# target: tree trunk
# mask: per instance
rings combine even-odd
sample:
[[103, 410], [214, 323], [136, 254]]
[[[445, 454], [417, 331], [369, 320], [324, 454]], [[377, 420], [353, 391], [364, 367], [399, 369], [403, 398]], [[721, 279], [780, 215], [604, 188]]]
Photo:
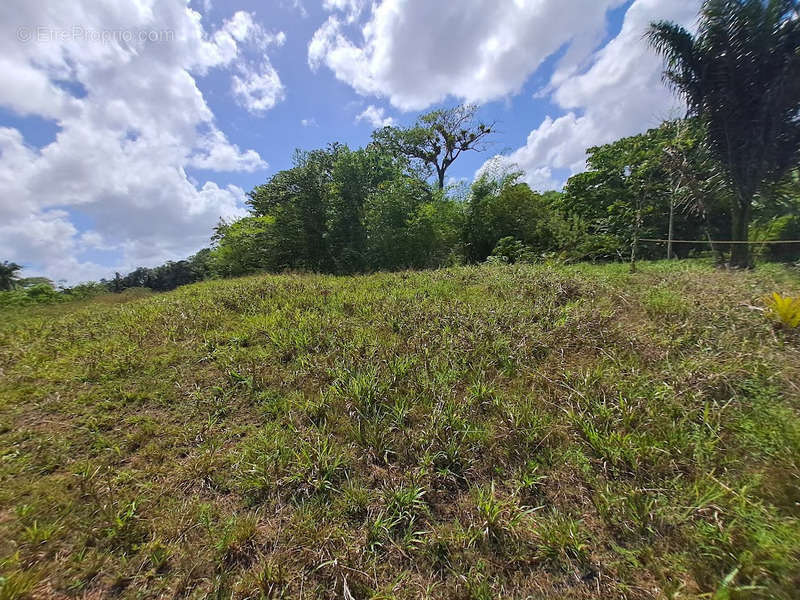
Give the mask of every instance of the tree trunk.
[[[732, 212], [732, 241], [749, 241], [749, 228], [751, 216], [751, 198], [743, 194], [734, 205]], [[730, 263], [730, 267], [747, 269], [753, 267], [752, 262], [750, 248], [748, 244], [742, 243], [734, 243], [731, 250]]]
[[444, 189], [445, 177], [445, 169], [439, 169], [438, 172], [438, 187], [439, 191]]
[[637, 271], [636, 263], [639, 240], [639, 234], [641, 223], [641, 204], [640, 201], [637, 205], [634, 227], [633, 238], [631, 246], [630, 273], [636, 273]]
[[668, 261], [673, 257], [673, 253], [672, 249], [673, 247], [674, 225], [674, 216], [675, 208], [674, 195], [670, 197], [670, 207], [669, 218], [668, 233], [667, 256]]

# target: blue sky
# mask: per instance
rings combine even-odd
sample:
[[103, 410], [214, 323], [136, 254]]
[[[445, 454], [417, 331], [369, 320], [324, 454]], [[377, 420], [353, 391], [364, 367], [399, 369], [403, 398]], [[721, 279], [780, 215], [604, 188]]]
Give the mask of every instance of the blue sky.
[[498, 123], [489, 153], [464, 155], [450, 170], [451, 178], [470, 180], [489, 158], [521, 168], [534, 189], [556, 188], [584, 166], [585, 148], [646, 129], [680, 113], [680, 105], [660, 83], [660, 64], [641, 38], [648, 23], [661, 17], [691, 26], [699, 5], [698, 0], [464, 0], [456, 4], [420, 0], [292, 0], [225, 2], [218, 0], [85, 0], [49, 5], [19, 0], [7, 0], [0, 9], [0, 69], [7, 84], [0, 89], [0, 258], [26, 265], [25, 273], [78, 282], [186, 256], [207, 244], [212, 225], [221, 217], [231, 219], [243, 215], [243, 194], [290, 164], [293, 150], [321, 147], [334, 140], [361, 147], [379, 123], [410, 124], [422, 112], [463, 102], [478, 103], [480, 118]]

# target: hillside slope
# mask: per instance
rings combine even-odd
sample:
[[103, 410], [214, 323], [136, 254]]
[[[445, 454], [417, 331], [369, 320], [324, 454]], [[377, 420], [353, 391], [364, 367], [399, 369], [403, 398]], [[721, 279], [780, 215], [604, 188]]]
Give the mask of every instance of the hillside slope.
[[677, 597], [796, 598], [800, 580], [800, 339], [775, 330], [755, 307], [768, 291], [800, 292], [800, 278], [777, 266], [748, 273], [724, 273], [698, 263], [654, 264], [632, 277], [623, 265], [560, 267], [483, 267], [340, 278], [308, 275], [264, 276], [198, 284], [167, 294], [128, 300], [118, 297], [7, 314], [0, 329], [0, 572], [5, 577], [0, 597], [249, 598], [642, 598]]

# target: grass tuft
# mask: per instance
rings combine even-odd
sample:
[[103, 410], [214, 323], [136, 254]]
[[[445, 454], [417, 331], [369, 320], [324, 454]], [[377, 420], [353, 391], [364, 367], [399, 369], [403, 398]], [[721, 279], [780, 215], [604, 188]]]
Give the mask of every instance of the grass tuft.
[[733, 274], [699, 261], [643, 263], [635, 276], [623, 265], [496, 265], [349, 277], [289, 274], [203, 282], [163, 294], [5, 311], [0, 335], [0, 600], [47, 597], [190, 598], [605, 598], [795, 598], [800, 570], [800, 345], [791, 331], [779, 331], [754, 307], [775, 288], [792, 297], [800, 295], [799, 274], [775, 265]]

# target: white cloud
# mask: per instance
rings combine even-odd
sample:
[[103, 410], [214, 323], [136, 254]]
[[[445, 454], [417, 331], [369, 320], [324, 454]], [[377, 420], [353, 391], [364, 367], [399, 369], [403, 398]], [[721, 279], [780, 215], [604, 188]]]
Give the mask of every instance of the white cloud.
[[491, 0], [461, 0], [457, 2], [431, 2], [427, 0], [383, 0], [373, 4], [369, 19], [361, 30], [363, 40], [355, 42], [345, 34], [345, 22], [354, 20], [364, 3], [347, 0], [326, 0], [325, 7], [336, 12], [315, 32], [308, 49], [308, 61], [313, 70], [325, 65], [341, 80], [352, 86], [358, 94], [387, 97], [394, 106], [404, 110], [423, 109], [450, 96], [467, 101], [481, 103], [502, 98], [519, 91], [526, 80], [541, 64], [543, 60], [564, 46], [570, 45], [559, 66], [563, 73], [572, 72], [599, 43], [605, 31], [607, 10], [622, 4], [625, 0], [516, 0], [510, 3]]
[[297, 11], [301, 17], [306, 18], [308, 15], [308, 13], [302, 1], [302, 0], [282, 0], [280, 4], [284, 5], [288, 2], [290, 8]]
[[316, 127], [317, 123], [315, 119], [313, 118], [305, 118], [300, 121], [302, 126], [305, 127]]
[[258, 153], [253, 150], [241, 151], [237, 145], [229, 143], [222, 132], [217, 129], [211, 129], [208, 133], [197, 140], [195, 146], [195, 151], [189, 158], [187, 164], [193, 167], [218, 171], [240, 171], [251, 172], [268, 167], [267, 163], [263, 161]]
[[528, 182], [537, 187], [559, 187], [564, 181], [552, 176], [553, 169], [565, 169], [572, 173], [585, 170], [585, 151], [588, 147], [604, 144], [658, 125], [664, 118], [673, 118], [682, 114], [680, 104], [665, 88], [661, 80], [662, 61], [649, 47], [643, 35], [651, 21], [661, 19], [672, 20], [690, 27], [695, 23], [700, 0], [675, 0], [665, 4], [662, 0], [636, 0], [627, 11], [621, 32], [604, 47], [593, 55], [588, 70], [567, 74], [558, 71], [554, 74], [549, 91], [555, 104], [569, 113], [557, 118], [548, 117], [528, 135], [526, 144], [509, 155], [506, 159], [526, 170]]
[[[17, 129], [0, 127], [0, 257], [34, 267], [28, 274], [40, 273], [73, 281], [107, 275], [115, 268], [121, 270], [183, 257], [207, 243], [210, 231], [220, 216], [230, 218], [243, 214], [244, 191], [236, 186], [193, 182], [185, 168], [250, 172], [267, 167], [256, 151], [239, 149], [220, 129], [193, 77], [214, 68], [235, 69], [234, 89], [242, 88], [242, 101], [254, 110], [264, 110], [280, 98], [274, 92], [277, 77], [262, 50], [282, 44], [286, 36], [266, 33], [248, 13], [238, 12], [211, 33], [204, 28], [200, 14], [188, 8], [183, 0], [143, 0], [139, 2], [76, 0], [53, 7], [40, 1], [8, 0], [0, 5], [0, 63], [5, 85], [0, 86], [0, 107], [53, 120], [59, 128], [55, 141], [40, 149], [29, 147]], [[103, 40], [72, 34], [75, 26], [86, 32], [123, 31], [135, 32], [169, 31], [172, 37], [159, 41], [112, 39]], [[122, 254], [118, 264], [107, 269], [86, 258], [86, 251], [114, 250]], [[17, 34], [24, 27], [56, 32], [55, 37], [24, 43]], [[73, 220], [77, 210], [92, 230], [80, 233]], [[248, 54], [258, 50], [260, 69], [247, 67]], [[72, 95], [65, 90], [81, 87], [86, 93]]]
[[241, 67], [241, 74], [233, 76], [233, 92], [235, 97], [240, 104], [253, 114], [261, 114], [272, 108], [279, 102], [285, 98], [285, 91], [277, 72], [268, 61], [264, 61], [259, 70], [253, 70], [248, 67]]
[[608, 11], [624, 4], [623, 0], [516, 0], [510, 3], [493, 0], [464, 0], [460, 2], [430, 2], [426, 0], [381, 0], [374, 3], [357, 37], [349, 25], [365, 10], [365, 2], [350, 0], [325, 0], [324, 7], [333, 12], [314, 34], [308, 46], [308, 63], [313, 70], [325, 66], [362, 96], [383, 97], [400, 110], [420, 110], [449, 97], [479, 104], [516, 94], [545, 59], [563, 50], [548, 84], [537, 96], [551, 98], [560, 111], [546, 118], [529, 136], [526, 145], [508, 157], [526, 171], [528, 181], [539, 188], [561, 185], [563, 170], [574, 172], [585, 168], [585, 148], [653, 127], [664, 118], [676, 115], [676, 102], [660, 82], [661, 60], [648, 48], [643, 36], [651, 19], [670, 19], [690, 26], [696, 18], [700, 0], [635, 0], [626, 12], [622, 31], [604, 47], [597, 49], [606, 32]]
[[346, 13], [348, 22], [352, 22], [356, 21], [363, 11], [367, 4], [367, 0], [323, 0], [323, 8], [329, 11], [337, 11]]
[[375, 128], [379, 128], [392, 125], [396, 122], [392, 117], [385, 116], [385, 111], [383, 107], [377, 107], [373, 105], [370, 105], [356, 117], [355, 121], [357, 122], [366, 121]]
[[271, 46], [282, 46], [286, 40], [285, 32], [269, 33], [253, 20], [252, 14], [238, 10], [232, 17], [224, 22], [221, 28], [214, 33], [211, 39], [202, 43], [199, 50], [197, 70], [202, 74], [210, 67], [228, 66], [240, 57], [244, 49], [250, 47], [258, 51], [260, 55], [256, 67], [240, 59], [237, 69], [238, 73], [232, 77], [232, 92], [238, 104], [253, 114], [259, 115], [272, 108], [285, 97], [285, 90], [279, 76], [265, 52]]

